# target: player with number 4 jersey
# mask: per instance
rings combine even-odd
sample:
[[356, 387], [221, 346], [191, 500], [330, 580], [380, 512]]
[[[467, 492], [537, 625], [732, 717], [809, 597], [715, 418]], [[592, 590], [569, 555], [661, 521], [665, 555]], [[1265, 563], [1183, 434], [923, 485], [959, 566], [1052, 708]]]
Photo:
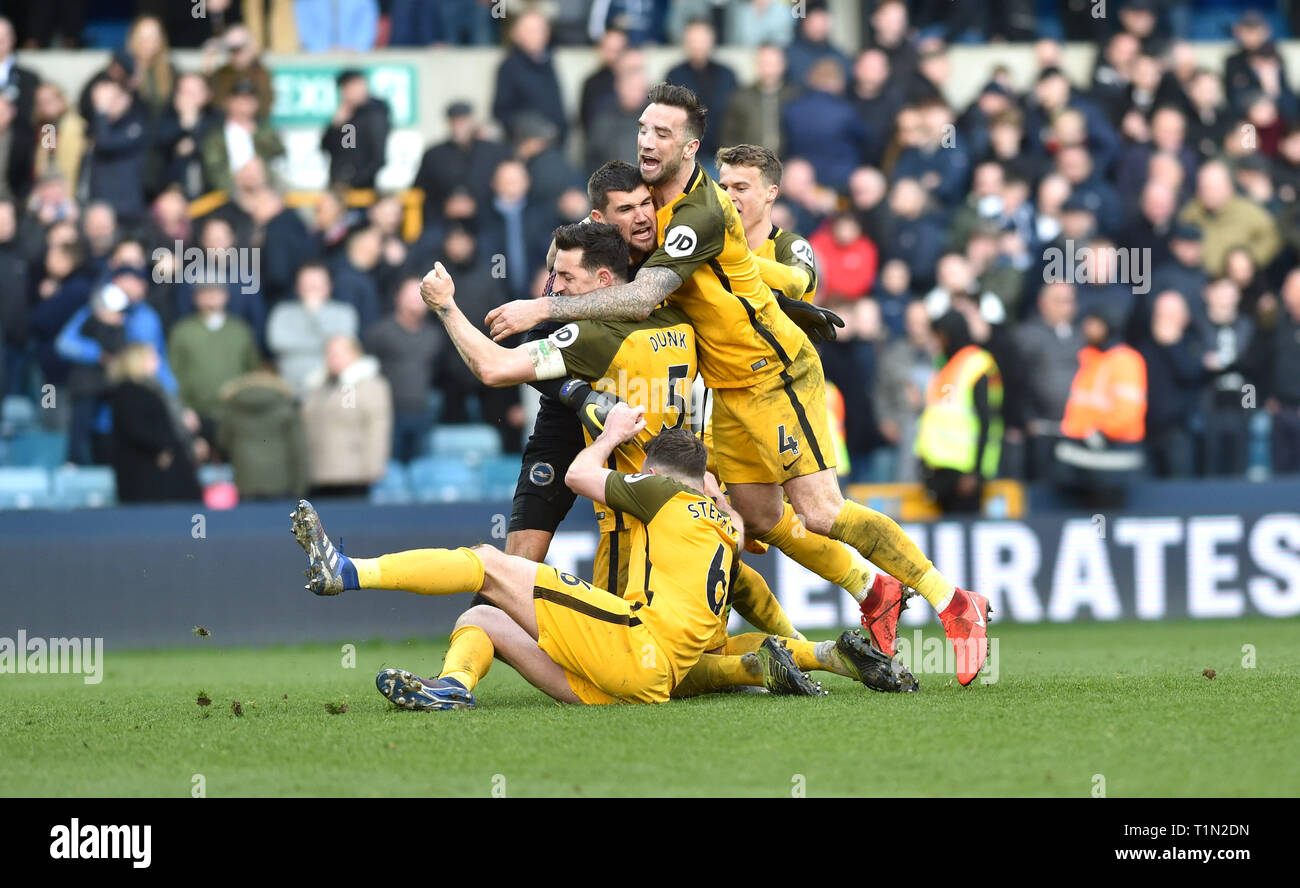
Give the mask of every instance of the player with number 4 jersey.
[[[713, 433], [716, 462], [732, 502], [755, 538], [783, 549], [802, 528], [846, 543], [934, 606], [956, 653], [958, 681], [964, 686], [972, 682], [986, 661], [988, 599], [951, 584], [890, 517], [842, 497], [835, 471], [820, 361], [809, 337], [787, 316], [764, 281], [733, 203], [695, 161], [708, 113], [689, 89], [661, 83], [650, 91], [649, 104], [639, 120], [638, 151], [642, 178], [651, 185], [660, 233], [659, 245], [629, 284], [607, 287], [573, 299], [516, 300], [494, 309], [486, 318], [491, 335], [498, 340], [551, 320], [644, 318], [664, 300], [685, 310], [697, 332], [701, 376], [715, 394]], [[861, 601], [865, 617], [902, 604], [868, 597]]]

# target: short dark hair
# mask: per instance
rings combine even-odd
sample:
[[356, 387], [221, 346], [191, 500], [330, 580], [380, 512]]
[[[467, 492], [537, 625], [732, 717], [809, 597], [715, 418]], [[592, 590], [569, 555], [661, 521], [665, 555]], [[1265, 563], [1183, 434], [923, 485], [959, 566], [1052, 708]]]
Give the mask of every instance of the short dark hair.
[[581, 250], [583, 255], [581, 266], [593, 274], [601, 268], [609, 269], [620, 281], [626, 281], [630, 262], [629, 249], [616, 225], [594, 222], [580, 223], [558, 226], [553, 232], [557, 250]]
[[716, 156], [716, 163], [719, 168], [723, 165], [759, 168], [765, 185], [780, 184], [782, 173], [782, 164], [773, 151], [764, 146], [742, 144], [719, 149]]
[[603, 213], [608, 206], [610, 191], [631, 192], [644, 183], [637, 167], [622, 160], [612, 160], [604, 164], [593, 173], [587, 182], [587, 196], [591, 207]]
[[648, 103], [665, 105], [680, 108], [686, 112], [686, 131], [689, 138], [698, 139], [702, 137], [707, 123], [707, 109], [700, 103], [696, 94], [686, 87], [664, 82], [655, 85], [648, 93]]
[[340, 88], [349, 82], [356, 79], [365, 79], [363, 72], [358, 69], [350, 68], [342, 71], [337, 75], [336, 84]]
[[645, 448], [645, 457], [643, 466], [646, 470], [653, 468], [666, 472], [692, 478], [699, 478], [704, 475], [707, 463], [707, 451], [702, 440], [688, 430], [680, 429], [664, 429], [652, 438]]

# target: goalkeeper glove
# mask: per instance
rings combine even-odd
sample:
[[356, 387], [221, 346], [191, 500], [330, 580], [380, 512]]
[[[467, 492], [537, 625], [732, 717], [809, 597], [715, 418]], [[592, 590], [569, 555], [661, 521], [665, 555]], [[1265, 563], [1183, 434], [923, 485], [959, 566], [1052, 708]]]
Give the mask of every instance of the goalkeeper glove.
[[620, 400], [611, 393], [596, 391], [587, 382], [574, 378], [565, 381], [560, 390], [559, 401], [577, 412], [581, 423], [594, 439], [602, 433], [608, 414]]
[[776, 300], [788, 317], [806, 333], [814, 344], [837, 339], [836, 327], [845, 328], [845, 322], [833, 312], [803, 301], [781, 296]]

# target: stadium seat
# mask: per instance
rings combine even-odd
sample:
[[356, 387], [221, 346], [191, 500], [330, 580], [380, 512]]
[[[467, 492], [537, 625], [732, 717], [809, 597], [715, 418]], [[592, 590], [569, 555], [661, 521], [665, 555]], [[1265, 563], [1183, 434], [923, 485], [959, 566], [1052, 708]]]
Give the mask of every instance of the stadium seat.
[[67, 456], [67, 435], [63, 433], [39, 432], [27, 432], [15, 436], [9, 441], [8, 462], [16, 466], [37, 466], [45, 468], [54, 468], [64, 464]]
[[433, 456], [415, 460], [410, 465], [410, 486], [416, 502], [451, 502], [482, 499], [482, 492], [477, 470], [460, 459]]
[[482, 483], [486, 498], [494, 500], [508, 500], [512, 499], [520, 471], [521, 461], [519, 456], [501, 456], [485, 460], [480, 469]]
[[41, 507], [48, 507], [51, 503], [49, 474], [46, 469], [35, 467], [0, 467], [0, 509], [21, 509]]
[[369, 499], [372, 504], [409, 504], [413, 499], [408, 469], [403, 463], [396, 461], [390, 461], [386, 473], [382, 479], [374, 484], [371, 488]]
[[11, 435], [28, 431], [34, 429], [37, 423], [37, 408], [32, 400], [22, 395], [6, 395], [0, 408], [0, 433]]
[[460, 457], [474, 466], [501, 454], [501, 445], [500, 436], [494, 427], [486, 424], [442, 425], [433, 429], [430, 435], [430, 454], [436, 457]]
[[67, 465], [52, 471], [52, 500], [54, 505], [67, 508], [100, 507], [114, 504], [116, 500], [116, 484], [113, 470], [105, 466], [79, 466]]

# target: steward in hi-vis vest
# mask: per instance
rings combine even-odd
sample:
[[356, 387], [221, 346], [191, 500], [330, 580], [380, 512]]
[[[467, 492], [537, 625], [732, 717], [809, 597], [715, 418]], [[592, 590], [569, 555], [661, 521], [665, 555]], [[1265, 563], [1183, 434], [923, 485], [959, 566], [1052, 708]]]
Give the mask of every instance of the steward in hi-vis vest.
[[1000, 372], [990, 353], [972, 342], [966, 320], [959, 313], [950, 311], [935, 321], [933, 326], [947, 361], [930, 382], [916, 440], [915, 451], [923, 463], [927, 487], [944, 511], [978, 511], [983, 481], [996, 475], [1000, 461], [1003, 426], [1001, 415], [1003, 388]]

